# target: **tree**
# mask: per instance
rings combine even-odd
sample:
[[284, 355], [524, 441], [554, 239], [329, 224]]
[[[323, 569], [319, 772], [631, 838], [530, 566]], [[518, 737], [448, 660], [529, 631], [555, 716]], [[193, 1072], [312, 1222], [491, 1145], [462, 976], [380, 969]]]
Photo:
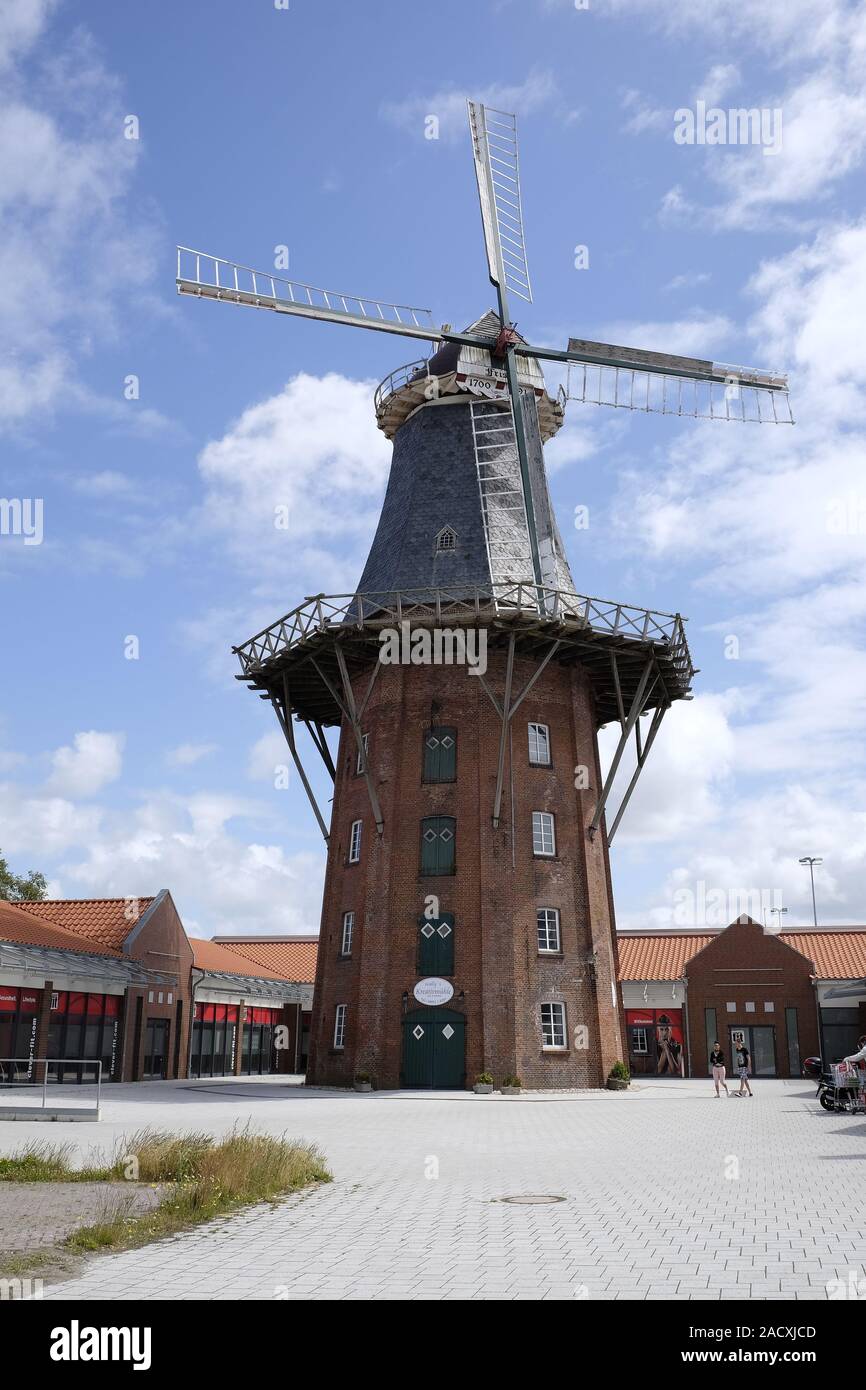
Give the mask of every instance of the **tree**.
[[15, 875], [9, 867], [5, 858], [0, 853], [0, 900], [13, 902], [22, 901], [41, 901], [46, 897], [47, 880], [41, 872], [31, 869], [26, 876]]

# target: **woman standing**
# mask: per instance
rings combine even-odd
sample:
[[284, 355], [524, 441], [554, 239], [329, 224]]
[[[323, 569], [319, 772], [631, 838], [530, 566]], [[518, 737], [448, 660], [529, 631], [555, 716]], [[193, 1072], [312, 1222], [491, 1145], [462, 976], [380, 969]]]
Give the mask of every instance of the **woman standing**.
[[740, 1081], [740, 1090], [734, 1094], [738, 1096], [753, 1096], [749, 1083], [749, 1075], [751, 1067], [751, 1057], [744, 1037], [737, 1046], [737, 1058]]
[[725, 1095], [729, 1095], [725, 1079], [726, 1074], [724, 1054], [720, 1047], [719, 1041], [715, 1040], [711, 1051], [710, 1058], [716, 1098], [720, 1098], [720, 1084], [725, 1091]]

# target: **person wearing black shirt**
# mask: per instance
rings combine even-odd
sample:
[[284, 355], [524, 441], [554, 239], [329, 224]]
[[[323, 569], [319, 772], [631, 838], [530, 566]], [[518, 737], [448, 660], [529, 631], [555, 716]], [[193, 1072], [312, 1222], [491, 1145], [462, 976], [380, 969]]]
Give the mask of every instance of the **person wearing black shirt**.
[[744, 1040], [737, 1047], [737, 1059], [740, 1081], [740, 1090], [734, 1094], [753, 1097], [748, 1081], [751, 1060], [749, 1051]]
[[725, 1080], [726, 1075], [724, 1054], [720, 1047], [719, 1040], [715, 1040], [710, 1055], [710, 1061], [715, 1089], [716, 1098], [720, 1098], [720, 1085], [725, 1090], [725, 1094], [729, 1096], [729, 1092]]

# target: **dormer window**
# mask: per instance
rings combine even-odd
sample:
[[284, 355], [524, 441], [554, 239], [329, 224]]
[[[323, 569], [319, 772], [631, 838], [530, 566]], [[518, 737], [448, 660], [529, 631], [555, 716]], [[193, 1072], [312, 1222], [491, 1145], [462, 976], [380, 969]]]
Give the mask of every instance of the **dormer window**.
[[435, 543], [435, 553], [452, 552], [456, 549], [457, 537], [456, 533], [450, 526], [446, 526], [438, 533]]

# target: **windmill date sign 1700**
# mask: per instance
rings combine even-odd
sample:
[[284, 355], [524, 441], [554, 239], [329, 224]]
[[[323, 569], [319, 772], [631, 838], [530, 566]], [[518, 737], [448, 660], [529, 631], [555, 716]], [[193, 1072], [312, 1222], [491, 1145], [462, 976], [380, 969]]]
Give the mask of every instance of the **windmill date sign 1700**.
[[[508, 295], [532, 301], [524, 238], [515, 117], [469, 102], [469, 120], [488, 265], [498, 304], [461, 333], [435, 324], [427, 310], [313, 288], [179, 246], [176, 288], [181, 293], [420, 339], [435, 345], [432, 355], [395, 370], [375, 391], [378, 425], [393, 442], [392, 468], [379, 522], [356, 594], [312, 597], [236, 648], [243, 680], [273, 706], [328, 849], [308, 1075], [310, 1084], [347, 1085], [362, 1071], [383, 1087], [464, 1087], [483, 1071], [537, 1088], [599, 1086], [623, 1051], [608, 850], [668, 707], [689, 696], [694, 673], [681, 617], [576, 593], [549, 497], [542, 446], [562, 426], [567, 400], [731, 422], [792, 423], [785, 375], [573, 338], [564, 351], [529, 345], [510, 323]], [[485, 640], [486, 667], [380, 661], [382, 636], [417, 630]], [[335, 785], [328, 827], [302, 762], [295, 736], [302, 724]], [[610, 826], [604, 812], [631, 734], [636, 744], [635, 763]], [[596, 733], [613, 720], [621, 729], [607, 774], [602, 778]], [[540, 363], [566, 363], [569, 387], [548, 393]], [[324, 731], [340, 729], [336, 757]]]

